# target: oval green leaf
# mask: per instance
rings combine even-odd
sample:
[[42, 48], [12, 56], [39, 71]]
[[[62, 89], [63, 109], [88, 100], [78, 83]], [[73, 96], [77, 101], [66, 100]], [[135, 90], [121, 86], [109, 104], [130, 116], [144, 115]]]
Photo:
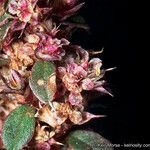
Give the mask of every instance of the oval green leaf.
[[19, 150], [31, 139], [34, 132], [35, 126], [35, 119], [34, 117], [35, 113], [35, 109], [34, 109], [31, 107], [25, 105], [21, 105], [11, 112], [5, 121], [3, 127], [2, 137], [3, 143], [7, 150]]
[[36, 97], [41, 101], [45, 103], [52, 101], [56, 92], [56, 82], [55, 65], [51, 62], [43, 61], [39, 61], [38, 63], [37, 61], [33, 67], [31, 77], [29, 81], [29, 84], [31, 89]]
[[77, 130], [78, 131], [74, 131], [70, 133], [66, 139], [67, 148], [63, 148], [66, 150], [70, 148], [72, 150], [113, 150], [112, 146], [111, 148], [111, 143], [100, 135], [96, 133], [91, 131]]

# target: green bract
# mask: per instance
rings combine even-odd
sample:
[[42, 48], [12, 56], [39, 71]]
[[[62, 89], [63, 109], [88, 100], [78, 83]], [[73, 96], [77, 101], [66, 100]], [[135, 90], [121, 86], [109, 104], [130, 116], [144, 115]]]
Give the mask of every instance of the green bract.
[[78, 131], [71, 132], [68, 136], [66, 140], [66, 143], [71, 150], [112, 150], [114, 149], [110, 147], [110, 142], [104, 138], [100, 135], [94, 132], [81, 130], [76, 130]]
[[26, 105], [23, 105], [18, 107], [13, 111], [11, 112], [7, 118], [4, 123], [2, 137], [3, 142], [7, 150], [19, 150], [31, 139], [34, 132], [35, 126], [35, 121], [34, 114], [35, 116], [35, 111], [33, 108]]
[[32, 90], [36, 97], [41, 101], [46, 103], [53, 100], [56, 90], [56, 80], [55, 67], [53, 63], [51, 62], [43, 61], [39, 61], [38, 63], [37, 61], [33, 67], [31, 77], [29, 83]]

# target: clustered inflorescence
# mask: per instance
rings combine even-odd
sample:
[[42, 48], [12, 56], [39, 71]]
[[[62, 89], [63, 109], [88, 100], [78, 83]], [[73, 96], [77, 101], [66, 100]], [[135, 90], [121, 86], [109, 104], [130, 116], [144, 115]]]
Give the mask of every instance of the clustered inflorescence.
[[[81, 125], [87, 122], [93, 118], [101, 117], [101, 115], [95, 115], [85, 111], [86, 97], [86, 92], [95, 91], [111, 95], [112, 94], [105, 89], [105, 81], [103, 78], [106, 70], [102, 69], [101, 70], [102, 62], [99, 58], [94, 58], [90, 59], [90, 54], [88, 51], [77, 45], [72, 45], [69, 40], [69, 37], [72, 31], [76, 27], [76, 23], [69, 23], [64, 21], [72, 16], [82, 7], [84, 3], [80, 3], [76, 0], [2, 0], [0, 3], [0, 69], [0, 135], [2, 132], [2, 125], [8, 115], [20, 105], [27, 105], [36, 109], [35, 118], [36, 118], [35, 131], [31, 140], [33, 144], [28, 143], [25, 147], [31, 149], [41, 149], [45, 147], [44, 149], [50, 149], [51, 146], [62, 144], [60, 138], [66, 134], [70, 130], [73, 125]], [[4, 146], [0, 138], [0, 147]], [[46, 90], [43, 92], [39, 91], [41, 90]]]

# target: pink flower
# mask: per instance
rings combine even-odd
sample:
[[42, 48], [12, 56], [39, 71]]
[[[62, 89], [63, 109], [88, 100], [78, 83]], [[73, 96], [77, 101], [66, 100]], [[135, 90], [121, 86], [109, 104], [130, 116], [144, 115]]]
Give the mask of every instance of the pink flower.
[[[60, 67], [58, 68], [59, 76], [67, 89], [67, 90], [71, 92], [68, 99], [71, 104], [74, 105], [82, 101], [81, 98], [78, 97], [83, 90], [89, 91], [90, 90], [94, 90], [98, 91], [102, 93], [108, 94], [112, 96], [111, 93], [104, 88], [105, 81], [103, 80], [102, 79], [104, 75], [105, 71], [101, 69], [102, 63], [102, 61], [98, 58], [94, 58], [90, 60], [89, 59], [89, 55], [87, 51], [83, 49], [79, 46], [73, 46], [69, 48], [75, 51], [68, 55], [66, 55], [65, 65], [64, 67]], [[77, 54], [72, 54], [75, 53]]]
[[52, 61], [57, 60], [61, 60], [62, 58], [65, 54], [65, 52], [63, 48], [63, 45], [68, 45], [69, 43], [70, 42], [65, 39], [62, 39], [60, 40], [56, 38], [52, 38], [51, 36], [47, 35], [44, 36], [42, 36], [41, 41], [39, 44], [38, 48], [36, 49], [36, 53], [35, 51], [37, 57], [42, 59]]
[[92, 90], [94, 87], [94, 83], [91, 79], [87, 78], [86, 78], [82, 80], [82, 88], [85, 90]]
[[8, 12], [14, 15], [18, 12], [17, 11], [18, 5], [17, 0], [11, 0], [9, 4], [8, 5]]
[[87, 76], [88, 62], [89, 56], [88, 52], [81, 48], [82, 47], [76, 46], [71, 46], [70, 49], [72, 53], [68, 55], [66, 55], [64, 67], [59, 67], [58, 70], [60, 72], [60, 76], [63, 76], [64, 78], [65, 75], [68, 76], [68, 80], [70, 77], [70, 79], [74, 80], [73, 83], [75, 82], [79, 82], [79, 81]]
[[81, 94], [80, 93], [76, 93], [70, 92], [69, 97], [68, 95], [68, 100], [71, 105], [76, 106], [81, 106], [82, 104], [83, 98]]
[[[89, 57], [88, 52], [81, 48], [82, 47], [76, 46], [75, 47], [71, 47], [69, 48], [75, 50], [74, 52], [66, 56], [65, 65], [64, 67], [59, 67], [58, 69], [59, 75], [65, 85], [68, 90], [74, 93], [78, 93], [82, 91], [80, 84], [81, 80], [82, 80], [87, 77], [88, 73], [88, 61]], [[74, 53], [76, 54], [73, 54]]]
[[83, 67], [76, 64], [77, 63], [71, 63], [73, 64], [68, 64], [67, 67], [67, 71], [71, 73], [79, 78], [82, 78], [87, 76], [87, 72]]
[[29, 22], [33, 13], [33, 6], [30, 0], [19, 0], [18, 2], [17, 15], [21, 21], [25, 22]]
[[36, 3], [36, 0], [22, 0], [16, 1], [18, 0], [12, 0], [8, 5], [8, 12], [14, 15], [18, 14], [17, 15], [20, 21], [27, 22], [29, 22], [34, 12], [33, 10]]

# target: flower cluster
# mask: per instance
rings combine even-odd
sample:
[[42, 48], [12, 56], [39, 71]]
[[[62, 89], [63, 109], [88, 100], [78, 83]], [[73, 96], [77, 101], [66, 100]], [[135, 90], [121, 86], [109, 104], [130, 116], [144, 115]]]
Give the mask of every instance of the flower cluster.
[[[58, 142], [56, 140], [68, 132], [73, 125], [80, 125], [85, 123], [93, 118], [104, 117], [101, 115], [95, 115], [85, 111], [84, 107], [85, 107], [86, 98], [85, 93], [92, 91], [96, 91], [107, 94], [112, 95], [109, 91], [107, 91], [104, 87], [106, 81], [103, 78], [105, 71], [102, 67], [102, 61], [98, 58], [90, 58], [89, 52], [77, 45], [71, 45], [65, 33], [68, 33], [68, 26], [63, 27], [59, 24], [64, 23], [64, 20], [71, 16], [84, 5], [76, 0], [57, 0], [53, 1], [47, 0], [9, 0], [7, 4], [4, 0], [0, 2], [0, 28], [7, 26], [4, 35], [0, 36], [1, 49], [0, 52], [0, 135], [3, 122], [12, 110], [23, 104], [27, 104], [37, 109], [35, 114], [36, 122], [36, 129], [32, 141], [34, 141], [35, 145], [28, 144], [28, 149], [38, 149], [51, 150], [53, 145], [62, 145]], [[40, 102], [30, 87], [29, 82], [34, 64], [39, 61], [53, 62], [56, 68], [56, 91], [54, 94], [54, 98], [48, 103]], [[39, 85], [44, 85], [43, 80], [39, 80]], [[3, 147], [0, 138], [0, 148]], [[48, 88], [53, 88], [54, 84], [53, 84]], [[77, 24], [73, 24], [74, 28]]]

